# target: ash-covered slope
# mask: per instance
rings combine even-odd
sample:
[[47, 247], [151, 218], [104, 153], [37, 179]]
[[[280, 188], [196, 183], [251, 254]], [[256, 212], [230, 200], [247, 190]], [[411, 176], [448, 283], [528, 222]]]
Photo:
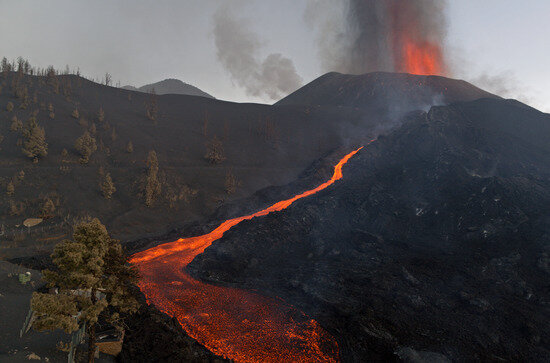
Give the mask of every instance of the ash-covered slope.
[[196, 276], [204, 279], [262, 291], [268, 295], [280, 297], [311, 315], [339, 341], [343, 360], [349, 362], [370, 360], [441, 361], [503, 360], [545, 362], [550, 360], [550, 294], [548, 283], [550, 276], [550, 116], [508, 101], [486, 99], [445, 107], [434, 107], [427, 113], [417, 114], [397, 130], [375, 142], [352, 159], [344, 169], [344, 179], [325, 191], [296, 203], [285, 211], [242, 223], [196, 258], [188, 268]]
[[157, 95], [174, 94], [196, 96], [204, 97], [213, 99], [216, 98], [209, 94], [194, 86], [177, 79], [165, 79], [165, 80], [145, 85], [141, 87], [137, 88], [133, 86], [125, 86], [121, 88], [133, 91], [137, 91], [147, 93], [151, 93], [154, 91]]
[[[0, 135], [4, 137], [0, 145], [0, 189], [6, 191], [10, 182], [15, 185], [14, 193], [0, 200], [0, 215], [4, 223], [4, 234], [12, 246], [0, 253], [12, 257], [47, 251], [58, 240], [66, 236], [74, 219], [92, 215], [106, 222], [110, 231], [120, 239], [130, 239], [157, 236], [189, 222], [209, 215], [228, 199], [242, 198], [270, 185], [281, 185], [293, 180], [312, 162], [342, 146], [347, 146], [395, 127], [400, 116], [416, 109], [428, 107], [415, 101], [416, 92], [408, 93], [405, 98], [384, 100], [379, 108], [363, 108], [335, 106], [328, 100], [326, 105], [276, 105], [238, 104], [201, 97], [171, 94], [157, 96], [97, 84], [76, 76], [66, 75], [31, 76], [17, 72], [2, 72], [0, 76]], [[34, 165], [21, 151], [24, 139], [20, 127], [14, 127], [14, 118], [24, 124], [33, 112], [45, 131], [49, 154]], [[155, 149], [160, 165], [161, 192], [152, 207], [146, 207], [144, 201], [147, 154]], [[86, 165], [80, 163], [75, 141], [86, 132], [95, 139], [97, 148]], [[215, 136], [221, 143], [225, 159], [220, 165], [212, 165], [205, 159], [206, 149]], [[56, 209], [39, 228], [25, 229], [21, 224], [24, 219], [44, 215], [43, 207], [51, 199]], [[117, 190], [109, 201], [103, 197], [100, 189], [101, 171], [109, 172]], [[448, 94], [461, 93], [461, 81], [446, 80]], [[227, 179], [237, 186], [234, 194], [227, 195]], [[148, 108], [157, 109], [155, 121], [147, 117]], [[37, 239], [45, 241], [39, 251], [35, 251]], [[386, 92], [393, 92], [394, 84], [388, 83]], [[375, 76], [372, 87], [379, 87]], [[404, 75], [386, 75], [398, 79]], [[13, 104], [13, 110], [8, 111], [8, 103]], [[368, 92], [370, 86], [359, 92]]]
[[360, 75], [350, 75], [333, 72], [324, 75], [279, 101], [277, 105], [327, 105], [353, 107], [377, 111], [392, 111], [397, 112], [401, 109], [425, 109], [434, 104], [448, 104], [456, 102], [471, 101], [482, 98], [498, 98], [497, 96], [482, 90], [464, 81], [437, 76], [424, 76], [399, 73], [376, 72]]
[[[10, 257], [46, 253], [58, 240], [70, 235], [74, 219], [89, 215], [99, 217], [117, 238], [126, 239], [140, 238], [151, 234], [158, 236], [176, 227], [211, 214], [226, 200], [245, 197], [266, 186], [284, 184], [294, 179], [311, 163], [340, 145], [353, 134], [340, 134], [344, 130], [361, 129], [368, 133], [375, 125], [358, 111], [323, 107], [313, 109], [306, 106], [281, 107], [255, 104], [239, 104], [192, 96], [178, 95], [152, 95], [101, 85], [76, 76], [66, 75], [32, 76], [14, 72], [2, 72], [0, 76], [0, 149], [0, 216], [5, 243], [0, 255]], [[44, 128], [49, 154], [35, 164], [21, 152], [24, 138], [21, 128], [34, 113], [39, 125]], [[145, 205], [144, 196], [147, 174], [146, 160], [150, 150], [155, 150], [159, 161], [161, 191], [150, 208]], [[95, 139], [96, 148], [87, 164], [82, 164], [75, 143], [86, 131]], [[25, 219], [44, 215], [43, 206], [50, 199], [56, 208], [40, 226], [28, 229], [21, 224]], [[205, 159], [207, 147], [215, 137], [221, 142], [222, 163], [214, 165]], [[116, 189], [111, 199], [104, 199], [100, 187], [100, 170], [110, 174]], [[227, 175], [234, 175], [235, 192], [230, 195], [226, 192]], [[154, 120], [147, 117], [146, 109], [154, 106], [158, 111]], [[15, 185], [13, 193], [6, 193], [10, 182]]]

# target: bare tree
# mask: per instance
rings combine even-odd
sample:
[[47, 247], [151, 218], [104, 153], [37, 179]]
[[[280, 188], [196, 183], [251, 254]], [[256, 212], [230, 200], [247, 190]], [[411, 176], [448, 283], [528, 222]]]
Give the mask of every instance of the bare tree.
[[225, 160], [223, 145], [221, 141], [215, 136], [206, 143], [206, 151], [205, 158], [212, 164], [219, 164]]
[[157, 121], [158, 111], [158, 104], [156, 92], [154, 88], [151, 91], [149, 101], [147, 105], [146, 106], [146, 114], [149, 119], [153, 121]]
[[159, 165], [157, 156], [155, 151], [151, 150], [148, 155], [147, 162], [148, 169], [147, 173], [147, 177], [145, 191], [145, 202], [148, 207], [152, 206], [156, 198], [161, 192], [161, 185], [158, 177]]
[[108, 73], [106, 73], [105, 76], [105, 84], [106, 86], [110, 86], [112, 82], [112, 76]]

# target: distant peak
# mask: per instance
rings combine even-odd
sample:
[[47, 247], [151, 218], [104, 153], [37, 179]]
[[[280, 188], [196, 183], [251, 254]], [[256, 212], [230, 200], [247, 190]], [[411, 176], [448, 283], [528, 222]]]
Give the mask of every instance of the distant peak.
[[125, 89], [147, 93], [150, 93], [154, 90], [156, 94], [160, 95], [169, 94], [175, 94], [197, 96], [215, 99], [216, 98], [209, 94], [194, 86], [184, 82], [178, 79], [173, 78], [169, 78], [161, 81], [149, 84], [143, 86], [138, 88], [131, 86], [124, 86], [123, 88]]

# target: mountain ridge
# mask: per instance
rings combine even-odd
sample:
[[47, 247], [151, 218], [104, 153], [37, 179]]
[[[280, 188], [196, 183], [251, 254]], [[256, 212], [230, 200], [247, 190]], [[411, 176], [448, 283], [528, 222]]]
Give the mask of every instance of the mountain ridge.
[[442, 104], [448, 104], [456, 102], [469, 101], [482, 98], [501, 98], [462, 80], [439, 76], [432, 76], [414, 75], [405, 73], [375, 72], [358, 75], [351, 75], [334, 72], [330, 72], [319, 77], [286, 97], [275, 103], [275, 105], [324, 105], [352, 107], [367, 109], [379, 110], [384, 108], [385, 104], [389, 102], [397, 103], [404, 102], [407, 106], [424, 108], [435, 103]]

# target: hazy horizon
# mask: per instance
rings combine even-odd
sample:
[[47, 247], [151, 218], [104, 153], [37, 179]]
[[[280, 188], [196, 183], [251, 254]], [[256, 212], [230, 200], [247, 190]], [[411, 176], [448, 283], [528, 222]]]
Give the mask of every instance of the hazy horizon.
[[[0, 0], [3, 11], [0, 17], [0, 34], [4, 35], [1, 55], [11, 59], [21, 56], [37, 67], [52, 65], [63, 70], [67, 64], [72, 68], [79, 68], [84, 76], [100, 80], [107, 71], [113, 76], [113, 84], [141, 86], [173, 77], [197, 87], [219, 99], [231, 101], [271, 103], [330, 70], [324, 69], [318, 55], [315, 32], [305, 18], [305, 10], [323, 8], [325, 0], [281, 1], [268, 3], [257, 0], [240, 0], [229, 3], [215, 0], [197, 0], [182, 2], [167, 0], [154, 2], [121, 0], [115, 3], [104, 0], [87, 3], [76, 3], [66, 0], [54, 0], [49, 7], [37, 7], [33, 2]], [[482, 88], [508, 98], [515, 98], [550, 113], [550, 72], [546, 65], [550, 59], [550, 46], [538, 37], [548, 30], [543, 16], [550, 11], [550, 3], [539, 0], [523, 4], [510, 0], [488, 0], [482, 3], [471, 0], [448, 2], [446, 13], [449, 25], [446, 36], [446, 53], [451, 65], [449, 77], [464, 79]], [[235, 55], [233, 47], [247, 49], [241, 68], [230, 62]], [[244, 80], [236, 78], [250, 69], [260, 76]], [[268, 73], [270, 62], [284, 68], [285, 72]], [[284, 85], [273, 86], [281, 77], [286, 77]], [[232, 37], [231, 32], [240, 32], [240, 37]], [[244, 37], [247, 42], [234, 44]], [[225, 18], [229, 11], [234, 18]], [[220, 13], [224, 22], [220, 24]]]

